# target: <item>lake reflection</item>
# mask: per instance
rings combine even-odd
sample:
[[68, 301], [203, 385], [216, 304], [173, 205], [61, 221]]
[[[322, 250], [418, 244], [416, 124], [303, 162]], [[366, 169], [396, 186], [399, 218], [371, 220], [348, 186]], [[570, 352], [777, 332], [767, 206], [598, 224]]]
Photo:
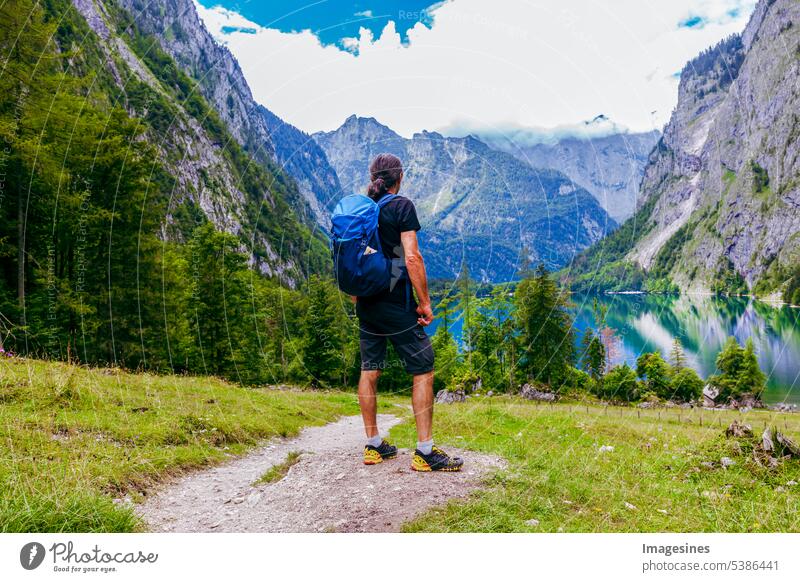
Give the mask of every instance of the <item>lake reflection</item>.
[[[768, 403], [786, 402], [800, 404], [800, 313], [800, 309], [785, 307], [773, 307], [744, 298], [729, 298], [708, 296], [610, 295], [573, 295], [578, 341], [587, 325], [592, 325], [592, 302], [595, 297], [608, 307], [607, 322], [619, 338], [619, 352], [614, 363], [626, 362], [634, 368], [639, 353], [658, 350], [667, 358], [675, 336], [681, 339], [688, 361], [704, 378], [715, 372], [715, 359], [727, 337], [733, 335], [742, 345], [748, 337], [753, 340], [761, 367], [768, 377], [768, 385], [763, 398]], [[456, 318], [451, 328], [456, 336], [460, 336], [460, 321]]]

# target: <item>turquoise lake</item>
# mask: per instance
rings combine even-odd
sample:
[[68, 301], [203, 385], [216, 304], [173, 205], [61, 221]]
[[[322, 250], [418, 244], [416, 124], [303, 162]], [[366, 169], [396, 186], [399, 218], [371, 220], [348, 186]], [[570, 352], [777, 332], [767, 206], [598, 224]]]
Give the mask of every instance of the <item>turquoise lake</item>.
[[[626, 362], [633, 367], [639, 354], [650, 351], [660, 351], [666, 358], [675, 337], [679, 338], [684, 346], [688, 363], [705, 378], [715, 372], [715, 358], [728, 336], [734, 336], [742, 345], [749, 337], [753, 340], [762, 369], [768, 377], [768, 386], [762, 398], [769, 404], [781, 402], [800, 404], [800, 309], [785, 306], [775, 307], [746, 298], [732, 298], [705, 296], [640, 295], [573, 295], [577, 342], [581, 338], [583, 330], [592, 323], [592, 304], [594, 297], [608, 307], [607, 323], [615, 332], [619, 349], [613, 364]], [[461, 334], [461, 320], [456, 313], [450, 329], [458, 340]], [[438, 319], [428, 329], [429, 334], [434, 334]]]

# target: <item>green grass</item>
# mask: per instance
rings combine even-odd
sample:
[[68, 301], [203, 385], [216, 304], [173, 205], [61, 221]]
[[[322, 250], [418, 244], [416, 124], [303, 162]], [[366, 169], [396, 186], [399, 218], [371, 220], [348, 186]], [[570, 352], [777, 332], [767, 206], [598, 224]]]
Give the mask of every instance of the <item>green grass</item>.
[[294, 435], [304, 426], [325, 424], [342, 415], [358, 414], [356, 394], [343, 392], [255, 389], [244, 388], [213, 378], [130, 374], [112, 369], [102, 370], [29, 360], [0, 360], [0, 532], [109, 532], [138, 531], [143, 527], [129, 507], [113, 501], [127, 496], [134, 500], [158, 482], [191, 469], [217, 463], [245, 451], [267, 437]]
[[261, 484], [268, 484], [277, 482], [284, 478], [288, 472], [290, 468], [298, 462], [302, 453], [299, 451], [290, 451], [287, 455], [284, 461], [278, 464], [273, 466], [262, 475], [255, 483], [256, 485]]
[[[510, 398], [496, 397], [459, 405], [437, 406], [435, 416], [435, 436], [440, 443], [497, 454], [508, 460], [508, 467], [490, 478], [485, 488], [468, 498], [431, 511], [405, 526], [405, 531], [464, 532], [654, 532], [677, 531], [716, 532], [792, 532], [800, 530], [800, 486], [786, 486], [787, 481], [800, 481], [800, 460], [787, 460], [776, 470], [768, 471], [755, 464], [748, 453], [753, 441], [736, 444], [724, 436], [724, 428], [735, 418], [745, 419], [759, 436], [765, 425], [773, 424], [797, 441], [800, 430], [799, 415], [782, 415], [760, 411], [745, 413], [671, 409], [656, 411], [574, 404], [539, 405]], [[413, 440], [413, 424], [403, 424], [392, 430], [397, 441]], [[735, 466], [722, 470], [719, 461], [724, 455], [735, 459]], [[614, 446], [613, 452], [599, 452], [602, 445]], [[540, 520], [537, 527], [525, 525], [529, 519]], [[711, 469], [704, 462], [716, 463]]]
[[[501, 455], [509, 465], [491, 477], [480, 492], [429, 512], [404, 527], [408, 531], [496, 532], [502, 531], [585, 532], [674, 531], [765, 532], [798, 531], [800, 524], [800, 486], [787, 486], [787, 481], [800, 481], [800, 460], [786, 460], [775, 471], [762, 468], [751, 460], [752, 441], [735, 442], [724, 437], [724, 429], [734, 418], [746, 421], [758, 435], [766, 425], [773, 425], [800, 442], [800, 415], [752, 411], [748, 413], [671, 409], [604, 408], [595, 404], [561, 403], [551, 406], [500, 396], [435, 407], [435, 433], [438, 443]], [[357, 399], [351, 392], [247, 389], [213, 378], [162, 376], [93, 369], [27, 360], [1, 360], [0, 365], [0, 532], [118, 532], [144, 529], [129, 506], [114, 501], [126, 497], [135, 501], [161, 480], [244, 453], [264, 438], [293, 435], [305, 426], [325, 424], [344, 414], [358, 414]], [[391, 431], [398, 445], [411, 446], [416, 439], [411, 418]], [[407, 399], [381, 396], [380, 409], [406, 417], [410, 414], [393, 404]], [[267, 482], [282, 477], [296, 458], [293, 454], [263, 477]], [[722, 469], [718, 461], [725, 455], [737, 461], [732, 468]], [[599, 452], [602, 445], [614, 446], [613, 452]], [[532, 518], [540, 521], [536, 528], [525, 524]]]

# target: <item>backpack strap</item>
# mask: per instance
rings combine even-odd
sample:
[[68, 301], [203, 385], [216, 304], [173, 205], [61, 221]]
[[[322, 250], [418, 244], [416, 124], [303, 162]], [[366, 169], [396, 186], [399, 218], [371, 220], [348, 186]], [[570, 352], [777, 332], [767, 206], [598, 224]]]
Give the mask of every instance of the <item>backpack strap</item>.
[[385, 194], [378, 202], [377, 200], [377, 205], [381, 208], [382, 208], [389, 202], [397, 198], [397, 194]]

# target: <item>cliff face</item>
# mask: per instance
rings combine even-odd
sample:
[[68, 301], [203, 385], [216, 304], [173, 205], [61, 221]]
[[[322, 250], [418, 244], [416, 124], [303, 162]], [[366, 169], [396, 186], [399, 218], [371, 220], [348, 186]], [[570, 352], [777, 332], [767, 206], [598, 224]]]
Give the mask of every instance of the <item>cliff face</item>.
[[275, 154], [266, 123], [258, 112], [249, 87], [237, 62], [226, 48], [217, 44], [208, 32], [198, 16], [192, 0], [116, 0], [117, 4], [126, 10], [141, 31], [158, 39], [161, 46], [175, 61], [180, 68], [197, 81], [204, 96], [216, 110], [232, 134], [247, 150], [258, 157]]
[[747, 288], [766, 294], [779, 290], [800, 258], [800, 56], [800, 3], [792, 0], [761, 0], [743, 34], [727, 39], [687, 64], [681, 76], [678, 104], [646, 168], [641, 186], [642, 202], [649, 210], [641, 218], [645, 235], [635, 240], [625, 259], [647, 271], [660, 270], [683, 290], [741, 290]]
[[309, 136], [293, 126], [286, 123], [255, 101], [248, 84], [237, 61], [227, 48], [217, 43], [201, 21], [191, 0], [116, 0], [125, 8], [142, 31], [157, 38], [164, 49], [188, 75], [197, 81], [204, 97], [211, 103], [238, 142], [259, 161], [276, 163], [295, 180], [303, 200], [295, 204], [296, 208], [310, 223], [327, 221], [326, 208], [330, 200], [339, 195], [338, 179], [323, 153]]
[[[307, 248], [313, 248], [318, 260], [323, 245], [320, 240], [308, 246], [312, 236], [307, 226], [307, 207], [294, 181], [271, 160], [276, 154], [269, 137], [268, 124], [254, 103], [236, 62], [207, 35], [190, 2], [172, 1], [143, 3], [127, 1], [73, 0], [73, 6], [84, 18], [94, 34], [83, 39], [104, 61], [91, 64], [109, 71], [113, 84], [108, 89], [131, 116], [141, 119], [146, 139], [159, 148], [161, 162], [174, 180], [168, 213], [161, 226], [164, 239], [181, 240], [201, 218], [208, 219], [219, 229], [238, 236], [254, 267], [291, 285], [303, 276], [303, 265], [308, 263]], [[158, 31], [166, 41], [154, 35]]]
[[402, 192], [414, 201], [423, 226], [422, 236], [429, 273], [435, 277], [454, 277], [460, 271], [462, 260], [466, 260], [473, 277], [487, 281], [510, 280], [517, 272], [521, 255], [533, 262], [543, 262], [551, 268], [561, 267], [577, 252], [597, 241], [616, 225], [587, 191], [556, 171], [535, 169], [511, 155], [493, 149], [474, 137], [448, 138], [432, 132], [421, 132], [406, 140], [372, 118], [358, 118], [352, 115], [338, 130], [314, 135], [336, 170], [343, 188], [350, 192], [364, 192], [369, 181], [368, 166], [371, 159], [380, 152], [392, 152], [403, 160], [406, 169]]
[[493, 147], [509, 153], [536, 168], [552, 168], [565, 174], [577, 184], [591, 193], [614, 220], [621, 223], [632, 215], [635, 209], [644, 168], [647, 163], [649, 155], [660, 136], [658, 131], [641, 133], [615, 133], [600, 137], [568, 137], [560, 139], [553, 143], [534, 143], [523, 133], [489, 137], [481, 135], [477, 136]]

